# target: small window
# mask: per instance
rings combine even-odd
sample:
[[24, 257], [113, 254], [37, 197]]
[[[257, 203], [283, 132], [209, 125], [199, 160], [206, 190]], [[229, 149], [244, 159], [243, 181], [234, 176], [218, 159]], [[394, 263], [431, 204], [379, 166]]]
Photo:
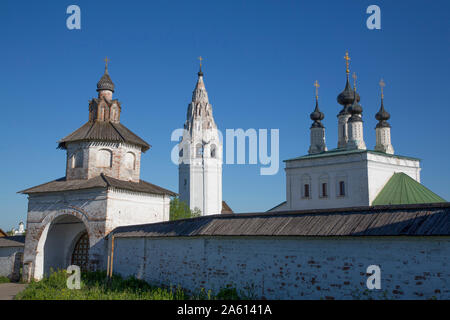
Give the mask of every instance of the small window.
[[211, 148], [211, 158], [215, 158], [216, 156], [216, 149], [215, 145], [212, 145]]
[[132, 152], [127, 152], [125, 156], [125, 168], [130, 170], [134, 170], [135, 169], [136, 157]]
[[310, 196], [310, 186], [309, 184], [305, 184], [304, 187], [304, 196], [305, 198], [309, 198]]
[[199, 143], [196, 147], [196, 157], [198, 158], [202, 158], [203, 156], [203, 146], [200, 144]]
[[183, 158], [183, 149], [184, 148], [180, 149], [179, 154], [180, 159], [182, 156]]
[[101, 149], [103, 150], [99, 150], [97, 157], [97, 166], [100, 167], [111, 167], [112, 165], [112, 153], [111, 151], [106, 149]]
[[340, 181], [339, 184], [339, 196], [345, 196], [346, 193], [345, 188], [345, 183], [344, 181]]
[[327, 183], [322, 183], [322, 197], [326, 197], [328, 196], [327, 189]]
[[83, 151], [81, 150], [77, 150], [72, 156], [72, 160], [71, 158], [72, 164], [72, 168], [82, 168], [83, 166]]

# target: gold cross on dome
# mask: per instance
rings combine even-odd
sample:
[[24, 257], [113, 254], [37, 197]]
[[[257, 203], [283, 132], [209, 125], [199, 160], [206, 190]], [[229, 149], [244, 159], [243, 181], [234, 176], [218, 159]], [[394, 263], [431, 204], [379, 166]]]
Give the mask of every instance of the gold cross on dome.
[[345, 55], [344, 58], [346, 61], [346, 71], [348, 75], [349, 72], [349, 61], [351, 60], [348, 54], [348, 52], [347, 50]]
[[356, 84], [357, 76], [355, 72], [353, 72], [352, 77], [354, 81], [354, 88], [356, 91]]
[[379, 83], [381, 90], [381, 97], [384, 98], [383, 88], [384, 88], [386, 84], [385, 83], [383, 79], [381, 79]]
[[108, 62], [111, 60], [107, 58], [109, 57], [105, 57], [104, 62], [105, 60], [105, 66], [106, 70], [108, 66]]
[[314, 82], [315, 91], [316, 95], [316, 99], [318, 96], [318, 89], [320, 86], [317, 80]]
[[200, 56], [198, 58], [198, 59], [200, 62], [200, 68], [202, 65], [203, 58]]

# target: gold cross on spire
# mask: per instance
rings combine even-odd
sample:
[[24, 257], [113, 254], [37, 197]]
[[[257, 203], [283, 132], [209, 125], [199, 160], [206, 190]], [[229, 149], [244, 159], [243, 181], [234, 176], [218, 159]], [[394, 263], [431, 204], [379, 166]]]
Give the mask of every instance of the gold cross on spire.
[[382, 100], [384, 98], [384, 94], [383, 89], [385, 87], [385, 83], [383, 79], [381, 79], [379, 83], [381, 90], [381, 96]]
[[200, 69], [202, 67], [202, 63], [203, 59], [200, 55], [198, 58], [198, 59], [200, 62]]
[[107, 58], [109, 57], [105, 57], [104, 62], [105, 60], [105, 70], [107, 70], [108, 66], [108, 62], [111, 61]]
[[318, 96], [318, 89], [320, 86], [317, 80], [314, 82], [314, 83], [316, 98], [317, 100]]
[[352, 77], [354, 81], [354, 90], [356, 90], [356, 84], [357, 76], [355, 72], [353, 72]]
[[349, 74], [349, 61], [351, 60], [348, 54], [348, 51], [346, 51], [346, 53], [344, 57], [344, 58], [346, 61], [346, 73]]

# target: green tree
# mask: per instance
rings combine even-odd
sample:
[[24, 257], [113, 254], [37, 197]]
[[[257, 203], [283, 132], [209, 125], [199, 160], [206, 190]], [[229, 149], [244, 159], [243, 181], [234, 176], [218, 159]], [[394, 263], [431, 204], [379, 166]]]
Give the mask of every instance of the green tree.
[[190, 209], [186, 202], [182, 201], [177, 197], [176, 197], [171, 200], [170, 205], [170, 221], [176, 220], [183, 219], [198, 217], [201, 215], [201, 210], [197, 208], [193, 210]]

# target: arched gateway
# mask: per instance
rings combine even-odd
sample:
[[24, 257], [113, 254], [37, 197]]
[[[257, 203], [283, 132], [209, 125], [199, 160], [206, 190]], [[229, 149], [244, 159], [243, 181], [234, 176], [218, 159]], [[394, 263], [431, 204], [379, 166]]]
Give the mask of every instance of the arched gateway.
[[78, 265], [84, 270], [106, 269], [107, 257], [107, 243], [105, 236], [118, 226], [166, 221], [169, 220], [169, 209], [170, 197], [177, 195], [170, 191], [144, 181], [140, 180], [140, 166], [141, 154], [150, 148], [149, 144], [128, 129], [120, 122], [121, 104], [117, 99], [113, 99], [114, 85], [106, 67], [105, 72], [97, 84], [98, 97], [89, 101], [89, 121], [72, 133], [59, 141], [59, 148], [66, 150], [67, 154], [65, 177], [25, 190], [20, 192], [28, 195], [27, 230], [24, 253], [24, 280], [39, 279], [49, 273], [51, 269], [65, 268], [72, 264]]
[[36, 252], [34, 263], [34, 278], [39, 279], [49, 274], [51, 270], [65, 269], [70, 265], [74, 264], [79, 266], [83, 270], [88, 270], [90, 267], [90, 262], [89, 253], [90, 249], [89, 226], [89, 222], [87, 218], [74, 211], [64, 210], [58, 214], [47, 216], [42, 222], [40, 236], [36, 244], [35, 252]]

